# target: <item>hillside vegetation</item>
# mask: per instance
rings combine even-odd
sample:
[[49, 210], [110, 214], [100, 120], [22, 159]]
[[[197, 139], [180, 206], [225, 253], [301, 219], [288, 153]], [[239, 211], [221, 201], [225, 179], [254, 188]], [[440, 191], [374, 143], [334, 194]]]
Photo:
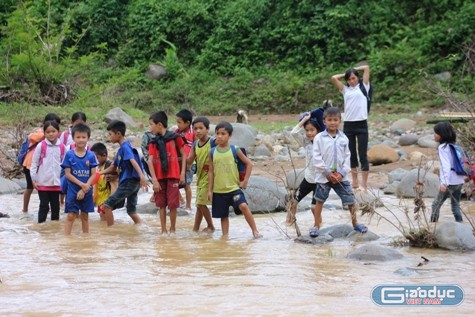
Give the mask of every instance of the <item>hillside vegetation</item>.
[[[470, 1], [426, 0], [349, 0], [210, 0], [206, 1], [164, 0], [3, 0], [0, 5], [0, 100], [3, 120], [10, 109], [28, 109], [39, 106], [55, 106], [60, 113], [71, 113], [79, 109], [98, 117], [113, 107], [120, 106], [136, 117], [160, 108], [171, 113], [181, 108], [189, 108], [198, 113], [211, 115], [234, 113], [239, 107], [253, 113], [295, 113], [318, 105], [325, 99], [333, 99], [337, 104], [342, 102], [340, 95], [331, 85], [329, 77], [361, 62], [370, 63], [375, 94], [375, 112], [379, 108], [389, 112], [413, 111], [421, 107], [438, 107], [445, 103], [444, 92], [469, 101], [474, 94], [473, 61], [475, 42], [475, 3]], [[168, 75], [159, 80], [148, 80], [144, 73], [150, 63], [165, 66]], [[23, 112], [23, 116], [37, 116], [44, 108]]]

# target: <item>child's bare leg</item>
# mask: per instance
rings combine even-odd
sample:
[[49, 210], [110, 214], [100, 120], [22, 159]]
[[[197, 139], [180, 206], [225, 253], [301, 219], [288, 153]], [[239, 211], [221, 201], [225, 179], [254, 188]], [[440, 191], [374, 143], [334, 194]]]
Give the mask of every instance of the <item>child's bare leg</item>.
[[253, 216], [247, 204], [248, 203], [243, 203], [239, 205], [239, 208], [244, 216], [246, 220], [252, 231], [253, 235], [255, 238], [259, 238], [262, 237], [262, 236], [257, 229], [257, 227]]
[[24, 191], [23, 198], [23, 207], [22, 211], [25, 213], [27, 213], [29, 209], [29, 204], [33, 190], [34, 189], [27, 189]]
[[81, 217], [82, 229], [83, 233], [89, 233], [89, 226], [88, 217], [88, 213], [84, 212], [81, 212], [80, 217]]
[[133, 213], [128, 213], [129, 217], [133, 220], [135, 224], [139, 224], [141, 223], [141, 219], [137, 213], [135, 212]]
[[195, 232], [199, 231], [200, 226], [203, 218], [203, 215], [201, 209], [201, 205], [198, 205], [197, 207], [197, 211], [195, 215], [194, 225], [193, 227], [193, 231]]
[[160, 214], [160, 215], [161, 233], [164, 234], [168, 233], [166, 226], [166, 207], [161, 207], [159, 212]]
[[204, 217], [207, 224], [207, 227], [203, 230], [206, 232], [211, 233], [215, 231], [215, 228], [213, 222], [211, 213], [209, 209], [206, 205], [202, 205], [201, 207], [201, 211], [203, 216]]
[[223, 237], [227, 237], [229, 233], [229, 217], [225, 217], [221, 218], [221, 225], [222, 233]]
[[290, 203], [290, 209], [288, 213], [287, 214], [287, 221], [286, 219], [287, 225], [291, 225], [295, 222], [296, 218], [295, 218], [297, 207], [298, 201], [292, 198], [291, 202]]
[[177, 209], [170, 209], [170, 233], [175, 233], [176, 229], [176, 223], [177, 213]]
[[362, 174], [362, 186], [364, 190], [367, 190], [367, 185], [369, 173], [368, 171], [363, 171]]
[[65, 223], [64, 231], [65, 235], [70, 235], [72, 230], [72, 228], [74, 221], [76, 218], [76, 213], [72, 212], [69, 212], [67, 215], [67, 217]]
[[315, 206], [312, 210], [314, 217], [314, 226], [318, 228], [316, 229], [320, 229], [322, 222], [322, 218], [321, 216], [323, 208], [324, 203], [319, 201], [317, 201]]
[[355, 227], [359, 224], [358, 223], [356, 213], [356, 209], [354, 204], [350, 205], [348, 205], [349, 211], [351, 216], [352, 226]]
[[106, 220], [108, 226], [112, 226], [114, 223], [114, 218], [112, 210], [112, 208], [105, 206], [104, 207], [104, 216]]
[[187, 184], [185, 187], [185, 193], [186, 207], [184, 208], [191, 210], [191, 206], [192, 194], [191, 186]]
[[359, 187], [358, 176], [358, 172], [357, 168], [353, 168], [351, 169], [352, 181], [352, 186], [353, 188], [357, 188]]

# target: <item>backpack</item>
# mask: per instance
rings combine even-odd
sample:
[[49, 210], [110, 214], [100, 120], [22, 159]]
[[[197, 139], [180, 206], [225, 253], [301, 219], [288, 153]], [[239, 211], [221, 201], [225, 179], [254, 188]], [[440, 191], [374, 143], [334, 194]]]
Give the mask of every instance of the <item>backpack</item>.
[[[247, 158], [247, 153], [245, 149], [246, 148], [235, 146], [237, 145], [231, 145], [230, 147], [238, 170], [239, 176], [239, 180], [243, 182], [246, 172], [246, 166], [237, 155], [237, 149], [238, 147]], [[210, 151], [211, 158], [213, 159], [213, 157], [216, 147], [212, 147]]]
[[367, 99], [367, 110], [368, 114], [369, 114], [373, 97], [373, 89], [372, 84], [370, 84], [369, 89], [369, 91], [366, 91], [366, 89], [364, 85], [362, 78], [359, 82], [359, 87], [363, 94]]
[[470, 159], [466, 151], [458, 145], [449, 143], [449, 145], [452, 155], [453, 160], [452, 161], [452, 166], [451, 170], [453, 170], [457, 175], [461, 175], [470, 177], [473, 175], [472, 166]]
[[[42, 140], [44, 141], [39, 142], [41, 143], [41, 150], [39, 159], [38, 164], [38, 168], [42, 165], [43, 161], [43, 160], [46, 156], [47, 146], [46, 141]], [[64, 157], [65, 151], [65, 145], [62, 143], [60, 143], [60, 161], [62, 161]]]
[[17, 156], [17, 160], [20, 165], [23, 165], [23, 163], [27, 154], [35, 149], [38, 143], [30, 144], [29, 136], [26, 136], [18, 152]]

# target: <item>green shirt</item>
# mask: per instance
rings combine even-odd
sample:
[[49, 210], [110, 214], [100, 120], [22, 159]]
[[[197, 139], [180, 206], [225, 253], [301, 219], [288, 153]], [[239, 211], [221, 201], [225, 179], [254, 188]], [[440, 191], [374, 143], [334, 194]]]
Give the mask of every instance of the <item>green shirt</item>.
[[[213, 190], [214, 193], [227, 193], [232, 192], [239, 189], [239, 175], [237, 167], [231, 148], [229, 146], [225, 151], [220, 150], [219, 146], [216, 146], [213, 156], [214, 177]], [[241, 151], [237, 146], [235, 151]]]

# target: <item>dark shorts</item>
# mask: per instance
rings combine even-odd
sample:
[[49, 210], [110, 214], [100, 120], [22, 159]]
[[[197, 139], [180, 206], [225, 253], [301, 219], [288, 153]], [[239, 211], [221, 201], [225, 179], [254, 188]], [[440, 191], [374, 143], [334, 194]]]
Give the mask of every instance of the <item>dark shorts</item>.
[[314, 183], [310, 183], [304, 178], [299, 186], [299, 187], [295, 192], [295, 199], [299, 202], [304, 198], [311, 192], [313, 193], [312, 197], [312, 201], [311, 203], [313, 207], [316, 203], [315, 197], [316, 184]]
[[78, 193], [69, 192], [66, 196], [65, 209], [65, 213], [67, 213], [74, 212], [72, 213], [84, 212], [89, 213], [94, 212], [94, 204], [92, 191], [89, 191], [82, 200], [77, 200], [76, 198], [76, 194]]
[[140, 181], [135, 179], [129, 179], [120, 184], [115, 192], [104, 202], [103, 206], [113, 209], [118, 207], [123, 200], [127, 199], [126, 209], [128, 214], [132, 214], [136, 213], [136, 208], [138, 199], [137, 194], [140, 188]]
[[212, 218], [224, 218], [229, 217], [229, 207], [232, 206], [236, 213], [240, 214], [239, 206], [243, 203], [248, 203], [243, 192], [241, 189], [228, 193], [213, 193], [212, 198]]
[[346, 206], [355, 204], [355, 198], [349, 181], [344, 181], [337, 184], [333, 184], [329, 182], [327, 183], [317, 183], [316, 188], [315, 197], [316, 201], [325, 202], [328, 198], [330, 190], [333, 189], [340, 198], [341, 198], [343, 206]]
[[25, 167], [23, 167], [23, 171], [25, 175], [26, 183], [26, 189], [34, 189], [30, 172], [30, 170]]
[[176, 209], [180, 206], [179, 197], [179, 179], [163, 179], [159, 181], [161, 190], [155, 193], [155, 203], [157, 207], [162, 208], [168, 207], [170, 209]]

